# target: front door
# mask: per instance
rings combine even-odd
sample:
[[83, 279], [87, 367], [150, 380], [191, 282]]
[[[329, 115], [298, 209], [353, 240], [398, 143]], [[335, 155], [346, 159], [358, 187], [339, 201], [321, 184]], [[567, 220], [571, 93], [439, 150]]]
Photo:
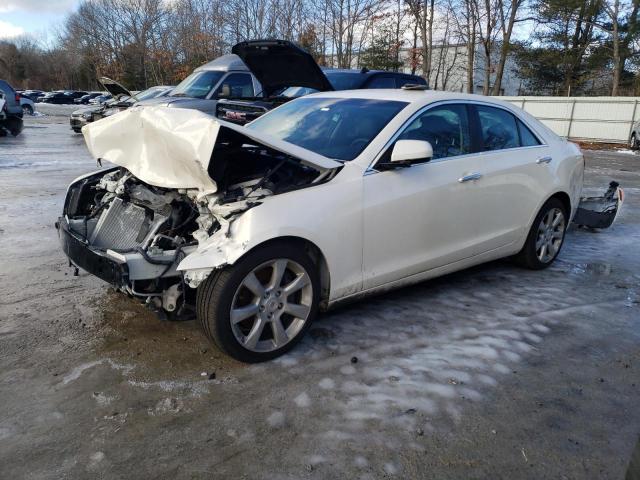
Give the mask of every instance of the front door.
[[417, 116], [400, 134], [396, 139], [413, 139], [430, 141], [435, 153], [431, 161], [389, 171], [371, 171], [364, 175], [364, 289], [371, 288], [473, 256], [476, 252], [477, 236], [477, 224], [486, 210], [477, 201], [478, 180], [474, 178], [480, 167], [481, 156], [473, 153], [469, 122], [469, 108], [463, 104], [444, 104], [429, 108]]

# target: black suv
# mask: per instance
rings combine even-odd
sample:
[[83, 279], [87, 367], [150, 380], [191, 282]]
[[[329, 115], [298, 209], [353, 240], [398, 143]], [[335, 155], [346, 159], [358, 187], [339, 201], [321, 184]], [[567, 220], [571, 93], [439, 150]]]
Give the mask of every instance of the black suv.
[[238, 43], [232, 48], [232, 52], [240, 57], [261, 84], [263, 96], [250, 99], [236, 100], [227, 99], [219, 101], [216, 108], [216, 117], [238, 124], [246, 124], [270, 110], [297, 97], [321, 91], [384, 88], [400, 88], [410, 84], [419, 85], [427, 89], [427, 84], [423, 77], [397, 72], [364, 69], [358, 70], [320, 68], [310, 54], [291, 42], [280, 40], [258, 40]]

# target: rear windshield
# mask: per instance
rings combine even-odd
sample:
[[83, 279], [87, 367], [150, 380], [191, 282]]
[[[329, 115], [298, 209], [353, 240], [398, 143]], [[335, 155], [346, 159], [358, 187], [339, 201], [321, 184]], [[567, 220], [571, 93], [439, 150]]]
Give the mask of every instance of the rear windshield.
[[364, 99], [326, 98], [305, 98], [291, 101], [277, 108], [248, 124], [246, 128], [263, 132], [332, 159], [349, 161], [358, 156], [377, 135], [407, 104], [406, 102]]
[[324, 71], [325, 75], [335, 90], [343, 90], [358, 89], [362, 83], [363, 79], [363, 75], [359, 73], [355, 72], [351, 73], [345, 72], [338, 72]]
[[202, 71], [198, 72], [195, 72], [190, 75], [177, 86], [169, 96], [176, 97], [188, 97], [204, 99], [220, 80], [224, 72], [218, 71]]

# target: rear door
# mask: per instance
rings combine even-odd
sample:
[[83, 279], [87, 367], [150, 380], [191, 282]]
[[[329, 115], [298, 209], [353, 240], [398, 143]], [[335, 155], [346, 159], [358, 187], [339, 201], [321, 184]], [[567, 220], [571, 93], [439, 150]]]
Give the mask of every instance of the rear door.
[[554, 166], [549, 147], [521, 120], [505, 108], [493, 105], [473, 104], [471, 108], [471, 126], [479, 142], [478, 173], [482, 176], [477, 180], [476, 201], [483, 206], [484, 212], [478, 220], [478, 254], [521, 241], [527, 233], [528, 222], [536, 212], [542, 197], [554, 180]]

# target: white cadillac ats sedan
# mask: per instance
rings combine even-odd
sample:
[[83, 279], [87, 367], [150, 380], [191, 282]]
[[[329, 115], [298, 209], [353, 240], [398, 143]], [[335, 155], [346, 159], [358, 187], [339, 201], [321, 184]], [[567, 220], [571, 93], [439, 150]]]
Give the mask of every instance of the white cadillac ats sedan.
[[153, 107], [133, 108], [82, 128], [92, 156], [117, 166], [81, 177], [70, 185], [58, 227], [63, 249], [73, 264], [175, 316], [194, 310], [208, 337], [232, 357], [247, 362], [265, 361], [286, 352], [300, 340], [318, 312], [346, 300], [419, 281], [499, 258], [513, 256], [521, 266], [539, 270], [552, 264], [562, 246], [566, 229], [579, 204], [584, 168], [583, 157], [577, 146], [558, 137], [535, 119], [508, 103], [480, 96], [407, 89], [328, 92], [296, 99], [268, 113], [244, 127], [226, 123], [196, 111]]

